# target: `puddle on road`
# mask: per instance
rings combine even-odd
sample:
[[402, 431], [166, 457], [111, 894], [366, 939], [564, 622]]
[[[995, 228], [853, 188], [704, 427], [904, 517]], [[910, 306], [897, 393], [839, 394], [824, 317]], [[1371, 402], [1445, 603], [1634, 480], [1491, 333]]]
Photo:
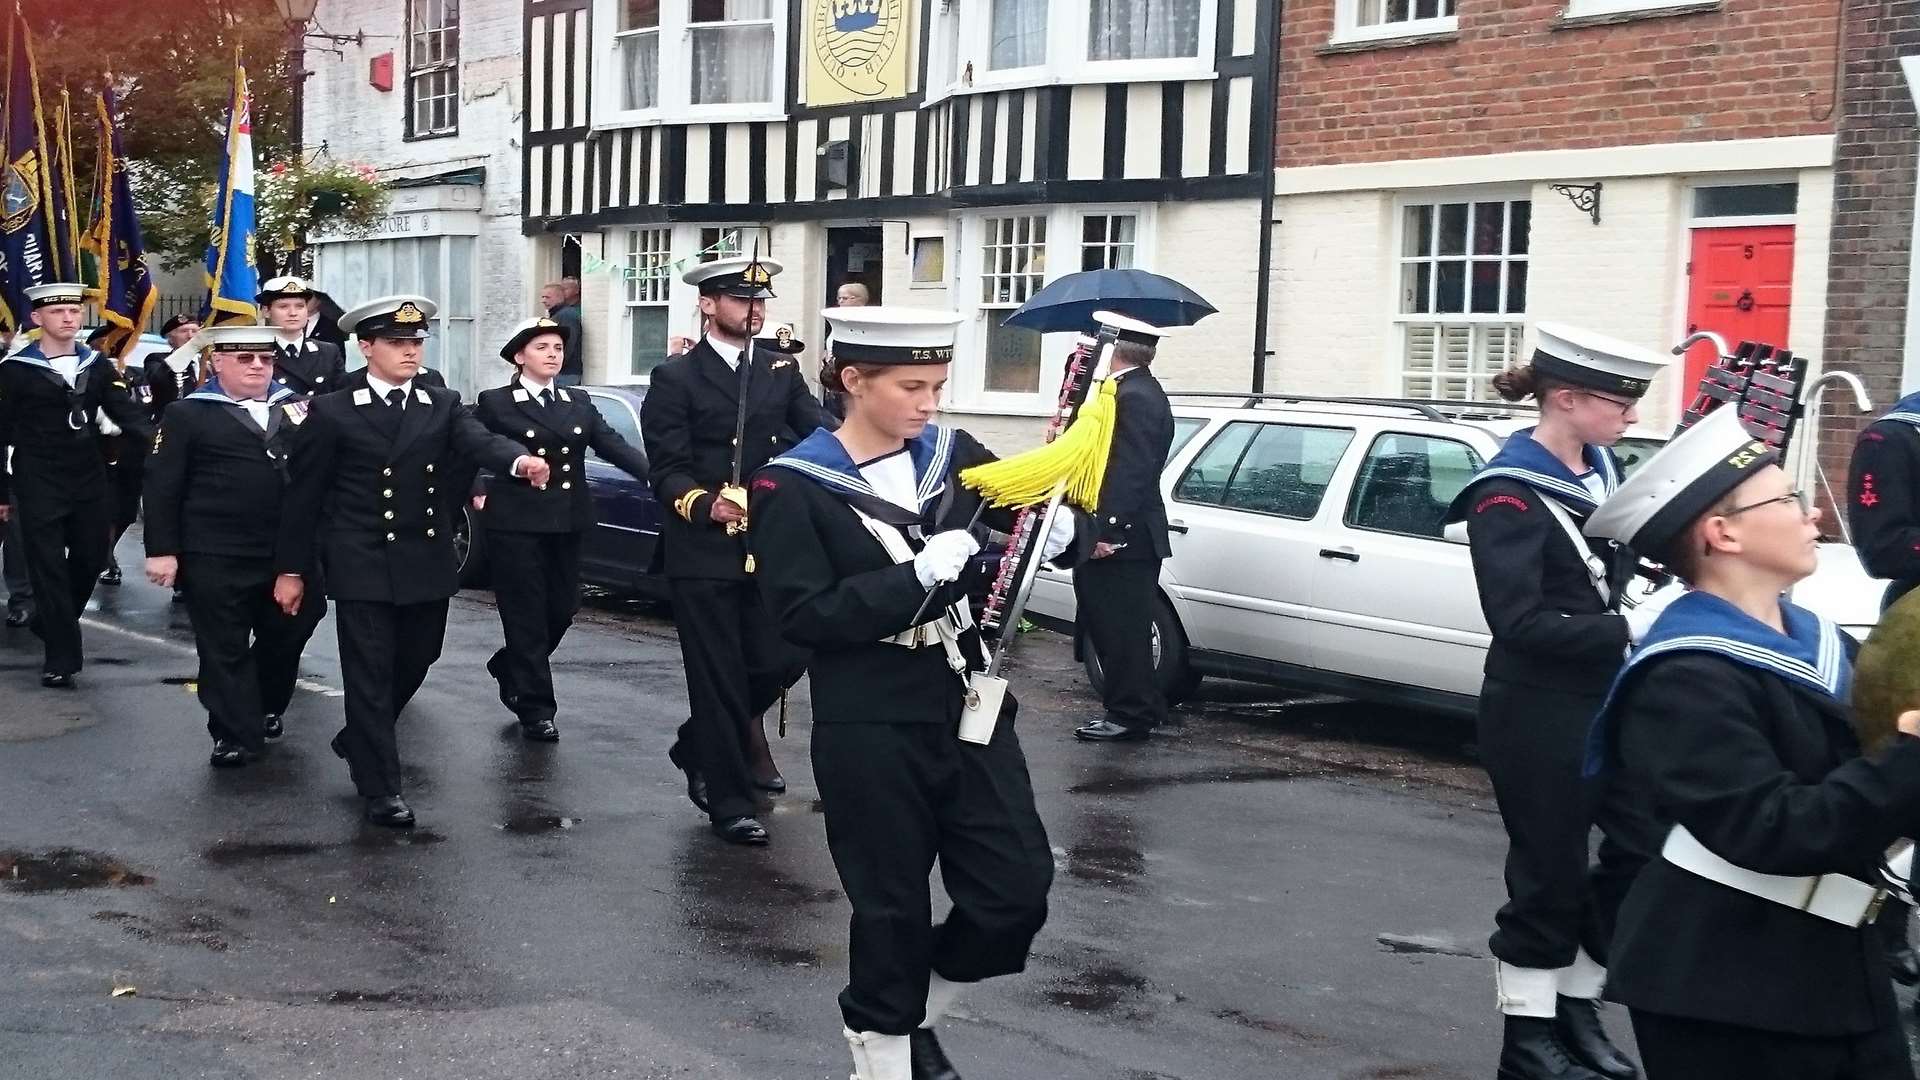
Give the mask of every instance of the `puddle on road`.
[[1385, 952], [1407, 955], [1442, 955], [1481, 959], [1488, 958], [1485, 953], [1442, 937], [1382, 933], [1377, 935], [1377, 942]]
[[324, 1004], [347, 1005], [374, 1005], [437, 1006], [447, 1004], [451, 999], [446, 995], [432, 991], [409, 988], [396, 988], [388, 990], [360, 990], [342, 989], [329, 991], [319, 995], [318, 1000]]
[[1253, 1016], [1236, 1009], [1222, 1009], [1214, 1012], [1215, 1018], [1227, 1021], [1246, 1028], [1279, 1035], [1293, 1042], [1315, 1045], [1324, 1045], [1332, 1041], [1328, 1035], [1273, 1018]]
[[64, 848], [40, 853], [0, 850], [0, 884], [25, 892], [73, 891], [91, 888], [141, 886], [152, 884], [152, 878], [107, 855]]
[[337, 845], [312, 842], [280, 842], [276, 841], [246, 842], [217, 841], [202, 851], [202, 858], [217, 865], [232, 865], [267, 859], [305, 856], [327, 851]]
[[1102, 965], [1090, 969], [1073, 978], [1067, 985], [1048, 991], [1046, 996], [1053, 1004], [1080, 1011], [1099, 1012], [1114, 1008], [1126, 999], [1139, 995], [1149, 985], [1142, 976], [1114, 965]]
[[1325, 770], [1301, 770], [1281, 768], [1252, 768], [1244, 769], [1227, 768], [1184, 773], [1148, 776], [1131, 776], [1091, 781], [1075, 785], [1068, 789], [1070, 794], [1133, 794], [1165, 787], [1199, 785], [1251, 783], [1288, 780], [1321, 775]]
[[119, 925], [126, 933], [140, 940], [171, 945], [199, 945], [217, 953], [227, 951], [230, 943], [218, 933], [225, 928], [218, 920], [203, 914], [191, 914], [171, 925], [134, 913], [110, 910], [104, 910], [93, 913], [91, 920]]
[[167, 676], [159, 680], [160, 684], [171, 686], [192, 686], [197, 685], [197, 676]]
[[1142, 875], [1146, 869], [1145, 854], [1138, 849], [1119, 843], [1090, 842], [1071, 845], [1066, 851], [1067, 873], [1075, 879], [1106, 884], [1120, 884]]
[[518, 835], [534, 835], [556, 831], [570, 830], [584, 822], [583, 818], [536, 813], [519, 815], [510, 818], [506, 821], [495, 825], [496, 829]]

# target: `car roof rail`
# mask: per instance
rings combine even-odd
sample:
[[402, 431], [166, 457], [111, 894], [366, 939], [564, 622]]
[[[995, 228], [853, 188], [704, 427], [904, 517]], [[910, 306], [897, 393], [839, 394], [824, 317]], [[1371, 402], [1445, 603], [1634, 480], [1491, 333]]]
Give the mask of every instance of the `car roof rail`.
[[1168, 392], [1169, 399], [1218, 399], [1240, 403], [1236, 407], [1250, 409], [1266, 404], [1339, 404], [1402, 409], [1438, 422], [1451, 422], [1447, 415], [1435, 407], [1436, 403], [1407, 399], [1353, 396], [1322, 396], [1287, 394], [1191, 391], [1187, 392]]

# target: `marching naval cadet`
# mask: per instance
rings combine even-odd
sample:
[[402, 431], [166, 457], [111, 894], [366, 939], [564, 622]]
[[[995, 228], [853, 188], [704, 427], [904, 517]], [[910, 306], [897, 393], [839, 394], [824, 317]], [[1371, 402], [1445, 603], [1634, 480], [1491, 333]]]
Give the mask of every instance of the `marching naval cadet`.
[[[149, 448], [145, 440], [122, 432], [105, 414], [96, 417], [96, 425], [102, 434], [101, 445], [107, 461], [111, 504], [107, 567], [100, 576], [100, 584], [119, 585], [123, 579], [117, 556], [117, 544], [139, 516], [145, 461]], [[129, 393], [143, 409], [151, 410], [151, 390], [147, 383], [144, 367], [134, 367], [117, 357], [109, 357], [120, 379], [126, 382]], [[87, 346], [97, 349], [114, 330], [112, 326], [101, 326], [88, 336]]]
[[1090, 558], [1073, 572], [1077, 617], [1102, 665], [1104, 716], [1075, 730], [1075, 737], [1084, 741], [1111, 742], [1145, 739], [1167, 719], [1167, 703], [1153, 659], [1152, 623], [1162, 561], [1171, 555], [1168, 524], [1160, 483], [1174, 435], [1173, 415], [1164, 390], [1149, 368], [1164, 330], [1119, 314], [1104, 311], [1094, 314], [1095, 321], [1118, 332], [1111, 360], [1116, 389], [1112, 445], [1094, 516], [1097, 538]]
[[341, 389], [346, 377], [344, 354], [339, 345], [309, 336], [308, 329], [312, 302], [316, 294], [305, 278], [283, 276], [267, 280], [256, 297], [265, 324], [273, 328], [276, 337], [275, 378], [296, 394], [316, 396]]
[[[961, 579], [980, 543], [966, 528], [980, 500], [957, 481], [961, 469], [994, 459], [968, 432], [932, 425], [951, 361], [957, 314], [877, 307], [825, 311], [833, 327], [829, 384], [847, 400], [847, 419], [835, 432], [821, 428], [758, 473], [752, 483], [753, 545], [760, 585], [782, 635], [812, 651], [813, 765], [832, 856], [852, 908], [849, 982], [839, 999], [858, 1080], [959, 1080], [932, 1030], [965, 986], [1022, 970], [1032, 941], [1045, 922], [1054, 862], [1014, 725], [1018, 705], [1010, 694], [984, 738], [960, 738], [972, 673], [985, 666]], [[1065, 552], [1075, 535], [1074, 516], [1061, 512], [1041, 547], [1043, 560]], [[937, 859], [952, 906], [943, 924], [933, 925], [929, 875]], [[1012, 512], [987, 510], [982, 521], [1005, 532], [1013, 527]], [[930, 589], [939, 591], [931, 619], [912, 625]]]
[[45, 646], [42, 686], [71, 689], [84, 661], [79, 616], [107, 562], [112, 514], [105, 461], [98, 445], [97, 417], [104, 413], [126, 434], [144, 440], [152, 436], [151, 422], [107, 357], [75, 340], [84, 317], [83, 285], [54, 282], [25, 290], [42, 337], [0, 362], [0, 457], [12, 448], [10, 473], [0, 480], [0, 518], [19, 514], [35, 611], [29, 624]]
[[1691, 585], [1643, 636], [1595, 721], [1589, 768], [1638, 777], [1668, 829], [1658, 856], [1641, 871], [1618, 916], [1606, 996], [1628, 1007], [1648, 1080], [1910, 1080], [1914, 1076], [1879, 936], [1866, 927], [1886, 894], [1880, 866], [1890, 844], [1920, 825], [1920, 712], [1902, 712], [1889, 742], [1863, 757], [1848, 703], [1854, 643], [1828, 621], [1783, 599], [1783, 593], [1816, 570], [1820, 514], [1777, 464], [1778, 455], [1746, 430], [1732, 406], [1714, 411], [1657, 453], [1587, 520], [1585, 532], [1647, 552]]
[[[732, 485], [736, 467], [741, 481], [802, 436], [833, 423], [810, 392], [792, 356], [754, 350], [751, 367], [741, 370], [748, 342], [764, 325], [764, 302], [782, 265], [773, 259], [739, 257], [702, 263], [685, 272], [682, 281], [697, 286], [708, 331], [694, 347], [655, 368], [641, 410], [641, 428], [656, 497], [668, 509], [659, 541], [685, 667], [691, 713], [668, 756], [688, 776], [688, 797], [708, 815], [714, 832], [729, 843], [767, 844], [768, 832], [756, 816], [760, 792], [778, 793], [786, 786], [778, 774], [754, 776], [747, 750], [760, 717], [800, 675], [805, 657], [778, 638], [765, 613], [748, 564], [746, 492]], [[736, 424], [744, 434], [736, 447]]]
[[[1636, 631], [1616, 608], [1638, 561], [1629, 550], [1581, 536], [1578, 525], [1620, 484], [1620, 468], [1610, 449], [1637, 419], [1637, 402], [1670, 358], [1576, 328], [1542, 323], [1531, 362], [1496, 376], [1493, 385], [1507, 400], [1536, 399], [1540, 422], [1515, 433], [1457, 497], [1447, 517], [1466, 521], [1477, 590], [1492, 635], [1479, 702], [1479, 746], [1509, 839], [1505, 871], [1508, 896], [1491, 939], [1504, 1032], [1499, 1068], [1501, 1080], [1584, 1080], [1635, 1077], [1634, 1065], [1607, 1037], [1598, 1013], [1613, 917], [1635, 873], [1657, 842], [1657, 829], [1631, 791], [1581, 781], [1586, 731]], [[1597, 821], [1603, 834], [1597, 865], [1589, 869], [1589, 836]]]
[[199, 660], [198, 693], [214, 743], [210, 761], [214, 767], [244, 766], [284, 733], [282, 717], [291, 701], [303, 646], [325, 612], [325, 600], [317, 591], [304, 597], [295, 613], [284, 612], [274, 601], [274, 555], [279, 532], [288, 437], [296, 431], [303, 414], [282, 407], [298, 395], [274, 383], [276, 337], [270, 328], [230, 325], [205, 330], [207, 381], [165, 411], [148, 466], [145, 499], [146, 575], [163, 588], [190, 577], [187, 604]]
[[316, 563], [325, 571], [325, 592], [334, 602], [344, 690], [345, 727], [331, 742], [335, 753], [346, 761], [371, 823], [410, 828], [416, 817], [404, 799], [395, 723], [441, 652], [449, 599], [458, 589], [450, 521], [444, 513], [448, 463], [457, 455], [539, 487], [548, 481], [548, 463], [480, 425], [452, 391], [415, 384], [423, 344], [437, 306], [423, 296], [399, 295], [375, 299], [341, 315], [340, 328], [355, 335], [367, 364], [366, 386], [287, 407], [305, 416], [293, 449], [275, 556], [275, 601], [289, 614], [297, 613]]
[[162, 326], [162, 333], [173, 351], [167, 354], [155, 354], [148, 357], [143, 365], [149, 392], [149, 411], [156, 423], [165, 406], [196, 388], [202, 375], [199, 343], [195, 340], [201, 329], [198, 319], [183, 314], [170, 317]]
[[559, 738], [550, 658], [568, 629], [580, 603], [579, 559], [583, 537], [596, 523], [583, 462], [589, 451], [643, 483], [647, 481], [648, 459], [607, 424], [584, 391], [567, 389], [556, 382], [566, 358], [566, 330], [558, 321], [543, 317], [524, 321], [500, 350], [500, 357], [518, 369], [507, 385], [480, 393], [474, 414], [490, 431], [515, 441], [550, 464], [555, 479], [542, 490], [517, 481], [487, 478], [485, 493], [475, 497], [493, 556], [517, 571], [495, 577], [494, 593], [505, 642], [486, 665], [498, 683], [501, 701], [519, 717], [523, 738], [551, 743]]

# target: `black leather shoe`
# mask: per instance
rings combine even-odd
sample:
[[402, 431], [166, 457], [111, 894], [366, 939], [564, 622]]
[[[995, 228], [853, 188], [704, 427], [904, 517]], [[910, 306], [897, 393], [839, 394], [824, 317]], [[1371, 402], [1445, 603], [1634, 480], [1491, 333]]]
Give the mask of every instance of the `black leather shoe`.
[[5, 617], [5, 626], [12, 628], [19, 628], [24, 627], [31, 621], [32, 613], [30, 609], [23, 607], [9, 609]]
[[743, 815], [714, 822], [711, 827], [715, 834], [730, 843], [757, 846], [766, 845], [769, 841], [769, 834], [763, 825], [755, 818]]
[[522, 722], [521, 727], [521, 734], [524, 740], [550, 743], [558, 741], [560, 736], [555, 723], [550, 718], [531, 722]]
[[116, 564], [112, 564], [99, 575], [99, 583], [106, 585], [120, 585], [123, 581], [121, 568]]
[[1082, 726], [1074, 731], [1074, 736], [1082, 741], [1103, 742], [1141, 741], [1151, 738], [1152, 728], [1134, 728], [1121, 725], [1110, 720], [1103, 719]]
[[1557, 1021], [1553, 1019], [1509, 1015], [1505, 1017], [1505, 1030], [1497, 1074], [1498, 1080], [1604, 1080], [1603, 1076], [1575, 1060], [1556, 1032]]
[[675, 767], [680, 769], [686, 776], [686, 793], [690, 801], [703, 813], [710, 813], [706, 782], [699, 772], [681, 762], [677, 745], [669, 750], [669, 760]]
[[70, 674], [59, 674], [51, 672], [44, 672], [41, 678], [41, 684], [44, 688], [61, 689], [72, 689], [75, 685], [75, 677]]
[[761, 791], [777, 795], [786, 793], [787, 784], [783, 777], [776, 773], [771, 779], [763, 780], [756, 778], [752, 781], [754, 787]]
[[962, 1080], [946, 1056], [933, 1030], [929, 1028], [917, 1028], [910, 1035], [910, 1073], [912, 1080]]
[[1638, 1068], [1608, 1037], [1600, 1017], [1600, 1001], [1560, 996], [1558, 1000], [1555, 1028], [1561, 1042], [1576, 1061], [1610, 1080], [1632, 1080], [1640, 1075]]
[[368, 822], [377, 825], [394, 828], [412, 828], [415, 823], [415, 815], [404, 799], [398, 796], [387, 796], [383, 797], [369, 797], [366, 801], [365, 817]]
[[501, 654], [496, 653], [487, 660], [485, 667], [489, 675], [495, 679], [497, 686], [497, 694], [503, 706], [510, 711], [515, 711], [517, 703], [518, 696], [509, 692], [507, 688], [505, 678], [498, 664]]
[[265, 738], [269, 740], [279, 739], [284, 733], [284, 726], [282, 717], [278, 714], [268, 714], [263, 719], [262, 729]]
[[237, 743], [226, 739], [218, 739], [215, 743], [209, 759], [211, 766], [218, 768], [235, 768], [245, 765], [254, 760], [254, 755]]

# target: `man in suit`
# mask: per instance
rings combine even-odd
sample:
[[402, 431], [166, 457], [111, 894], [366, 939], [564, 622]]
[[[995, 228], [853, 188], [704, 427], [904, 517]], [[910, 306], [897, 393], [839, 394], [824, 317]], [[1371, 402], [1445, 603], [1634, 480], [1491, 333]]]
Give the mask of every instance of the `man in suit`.
[[79, 616], [108, 560], [111, 517], [108, 477], [98, 442], [97, 418], [104, 412], [123, 432], [143, 440], [152, 437], [152, 424], [109, 359], [75, 340], [84, 316], [82, 285], [55, 282], [25, 290], [42, 337], [0, 363], [0, 459], [12, 450], [10, 474], [0, 478], [0, 520], [19, 514], [35, 609], [29, 625], [45, 644], [42, 686], [71, 689], [84, 661]]
[[1075, 730], [1075, 736], [1083, 741], [1110, 742], [1146, 739], [1166, 719], [1167, 707], [1152, 657], [1152, 616], [1161, 562], [1172, 553], [1159, 479], [1171, 447], [1175, 427], [1167, 396], [1149, 368], [1163, 330], [1112, 312], [1098, 312], [1094, 320], [1117, 334], [1110, 365], [1116, 386], [1116, 413], [1108, 463], [1094, 516], [1099, 533], [1091, 558], [1073, 570], [1078, 622], [1102, 664], [1104, 716]]
[[306, 595], [296, 613], [285, 613], [274, 603], [274, 555], [279, 533], [287, 437], [298, 428], [283, 406], [297, 395], [273, 383], [276, 337], [270, 328], [235, 325], [205, 330], [209, 380], [166, 411], [148, 463], [144, 499], [147, 578], [168, 588], [184, 577], [193, 579], [187, 603], [199, 660], [198, 692], [214, 742], [210, 764], [225, 768], [247, 764], [283, 733], [281, 717], [291, 699], [302, 649], [326, 609], [322, 595]]
[[325, 592], [334, 600], [345, 697], [345, 726], [331, 743], [336, 754], [347, 761], [371, 823], [409, 828], [416, 819], [403, 797], [395, 722], [441, 652], [449, 599], [458, 589], [444, 486], [455, 454], [540, 487], [548, 480], [548, 464], [513, 442], [490, 433], [465, 409], [457, 393], [416, 383], [422, 349], [436, 305], [421, 296], [389, 296], [369, 302], [341, 316], [341, 327], [355, 334], [368, 364], [365, 387], [334, 393], [291, 407], [300, 417], [276, 549], [275, 601], [290, 614], [298, 611], [316, 564], [325, 572]]
[[276, 338], [275, 359], [275, 378], [296, 394], [316, 396], [340, 389], [346, 377], [344, 354], [339, 345], [309, 336], [308, 326], [312, 302], [317, 294], [303, 278], [283, 276], [267, 280], [256, 297], [265, 324], [273, 329]]
[[[769, 836], [757, 817], [759, 793], [785, 789], [777, 774], [754, 778], [750, 764], [751, 728], [804, 669], [804, 657], [778, 637], [762, 607], [747, 552], [744, 478], [820, 426], [836, 426], [812, 396], [792, 356], [748, 348], [764, 322], [764, 302], [782, 265], [771, 259], [730, 258], [699, 264], [682, 277], [698, 287], [707, 332], [698, 345], [654, 369], [641, 411], [641, 426], [656, 496], [667, 509], [660, 544], [681, 644], [692, 711], [668, 757], [688, 775], [688, 796], [709, 815], [715, 834], [732, 843], [763, 845]], [[745, 411], [737, 448], [735, 432]]]

